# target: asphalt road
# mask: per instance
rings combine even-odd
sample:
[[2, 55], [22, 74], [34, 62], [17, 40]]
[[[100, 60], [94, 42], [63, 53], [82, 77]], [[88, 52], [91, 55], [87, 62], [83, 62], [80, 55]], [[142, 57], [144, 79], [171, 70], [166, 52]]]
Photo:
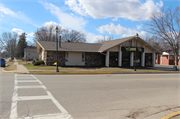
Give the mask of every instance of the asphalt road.
[[[124, 74], [102, 75], [23, 75], [17, 74], [1, 73], [1, 77], [0, 81], [1, 85], [0, 90], [1, 90], [0, 99], [1, 110], [0, 111], [1, 118], [18, 117], [25, 118], [25, 117], [29, 119], [33, 117], [39, 119], [51, 118], [54, 119], [113, 119], [158, 119], [164, 117], [164, 116], [173, 112], [179, 111], [180, 101], [179, 103], [180, 90], [179, 86], [180, 82], [180, 75], [176, 73], [177, 74]], [[11, 101], [13, 98], [13, 102]]]

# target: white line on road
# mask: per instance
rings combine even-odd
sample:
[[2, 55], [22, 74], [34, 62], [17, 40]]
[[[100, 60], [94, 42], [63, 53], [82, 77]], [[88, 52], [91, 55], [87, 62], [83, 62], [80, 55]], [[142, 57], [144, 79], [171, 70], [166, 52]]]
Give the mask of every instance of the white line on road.
[[39, 86], [35, 85], [37, 86], [34, 85], [32, 86], [15, 86], [15, 88], [42, 88], [45, 87], [41, 85]]
[[[15, 79], [14, 82], [15, 86], [14, 84], [14, 91], [12, 99], [11, 110], [10, 119], [15, 119], [19, 118], [17, 112], [17, 102], [19, 101], [34, 100], [38, 100], [51, 99], [52, 101], [62, 113], [53, 114], [41, 115], [29, 117], [24, 117], [24, 119], [73, 119], [69, 113], [68, 115], [68, 113], [54, 97], [47, 89], [42, 83], [42, 82], [33, 75], [20, 75], [15, 74], [14, 79]], [[42, 88], [46, 91], [47, 95], [41, 96], [43, 95], [39, 96], [18, 96], [18, 89], [21, 88]], [[20, 82], [39, 82], [40, 85], [38, 86], [39, 85], [25, 86], [18, 86], [19, 81]], [[30, 77], [32, 78], [36, 80], [16, 80], [19, 79], [29, 79]], [[25, 76], [23, 77], [18, 77], [20, 76]], [[30, 76], [28, 77], [26, 76]]]
[[19, 82], [39, 82], [36, 80], [18, 80], [20, 81], [16, 81]]
[[[61, 106], [61, 105], [53, 96], [47, 89], [46, 87], [46, 91], [48, 95], [56, 106], [57, 106], [59, 110], [63, 113], [69, 113], [65, 110], [66, 109]], [[32, 75], [35, 79], [39, 81], [39, 83], [43, 84], [42, 83], [42, 82], [33, 75]]]
[[19, 101], [32, 100], [39, 100], [46, 99], [50, 99], [52, 98], [47, 95], [44, 96], [21, 96], [20, 98], [20, 96], [15, 100]]
[[[18, 117], [17, 112], [17, 101], [14, 99], [16, 99], [18, 95], [17, 92], [17, 88], [14, 88], [14, 90], [12, 98], [11, 111], [10, 115], [10, 119], [14, 119]], [[17, 81], [16, 76], [18, 74], [15, 74], [14, 78], [15, 78], [14, 82], [16, 87], [17, 84], [16, 79]]]

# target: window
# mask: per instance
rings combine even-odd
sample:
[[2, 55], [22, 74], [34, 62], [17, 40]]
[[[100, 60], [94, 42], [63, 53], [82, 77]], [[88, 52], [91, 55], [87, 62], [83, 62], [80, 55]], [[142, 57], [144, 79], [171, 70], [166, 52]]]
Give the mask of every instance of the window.
[[66, 62], [68, 62], [68, 52], [66, 52]]
[[82, 61], [83, 63], [85, 59], [84, 58], [85, 56], [84, 55], [86, 54], [82, 53]]

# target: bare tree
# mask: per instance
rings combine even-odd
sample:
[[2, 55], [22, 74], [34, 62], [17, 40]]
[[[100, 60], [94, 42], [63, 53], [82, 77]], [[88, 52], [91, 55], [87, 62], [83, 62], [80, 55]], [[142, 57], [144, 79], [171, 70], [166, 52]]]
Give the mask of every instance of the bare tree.
[[170, 46], [175, 57], [175, 63], [176, 67], [178, 64], [179, 58], [178, 60], [179, 50], [180, 32], [180, 9], [178, 6], [173, 12], [172, 8], [167, 8], [165, 11], [164, 9], [158, 14], [152, 14], [151, 21], [145, 24], [147, 27], [147, 32], [148, 32], [155, 35], [159, 38], [163, 40], [164, 43], [169, 45]]
[[95, 43], [99, 43], [109, 41], [114, 40], [114, 37], [112, 36], [103, 36], [103, 37], [95, 41]]
[[161, 52], [170, 50], [170, 48], [169, 44], [166, 44], [163, 39], [158, 37], [154, 35], [150, 36], [148, 34], [145, 38], [144, 36], [144, 40], [152, 46], [158, 50], [161, 51]]
[[14, 57], [16, 53], [17, 39], [17, 35], [18, 37], [17, 33], [13, 32], [15, 33], [5, 32], [1, 34], [3, 35], [2, 36], [1, 43], [3, 44], [4, 48], [9, 54], [11, 57], [11, 58], [15, 58]]
[[[33, 39], [35, 43], [38, 41], [56, 41], [56, 35], [55, 26], [52, 25], [48, 27], [41, 27], [39, 30], [38, 28], [34, 35], [34, 39]], [[61, 34], [65, 32], [65, 28], [64, 30], [61, 26], [58, 26], [58, 31], [57, 35], [59, 36]]]
[[81, 42], [86, 42], [86, 35], [83, 33], [75, 30], [71, 30], [71, 31], [66, 30], [64, 33], [63, 35], [62, 33], [62, 41], [67, 42], [74, 42], [72, 43]]

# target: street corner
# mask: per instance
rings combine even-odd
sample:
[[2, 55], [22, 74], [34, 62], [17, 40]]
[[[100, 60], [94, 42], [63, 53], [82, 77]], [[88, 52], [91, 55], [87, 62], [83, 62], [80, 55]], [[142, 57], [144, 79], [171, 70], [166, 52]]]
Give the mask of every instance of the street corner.
[[12, 73], [23, 74], [30, 74], [26, 72], [22, 72], [12, 71], [7, 71], [3, 69], [2, 68], [2, 72], [8, 73]]
[[176, 119], [180, 118], [180, 111], [176, 112], [175, 112], [165, 116], [166, 117], [160, 118], [163, 119]]

